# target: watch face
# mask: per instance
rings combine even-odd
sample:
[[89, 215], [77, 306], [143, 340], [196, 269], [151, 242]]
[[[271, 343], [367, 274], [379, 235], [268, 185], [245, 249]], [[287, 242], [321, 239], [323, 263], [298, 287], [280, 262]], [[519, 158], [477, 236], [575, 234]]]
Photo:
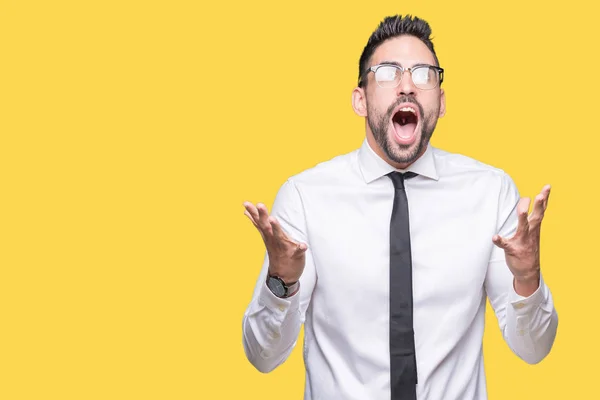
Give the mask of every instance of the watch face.
[[282, 281], [278, 279], [273, 277], [269, 277], [267, 284], [269, 288], [277, 297], [281, 297], [285, 295], [286, 293], [285, 287], [283, 285]]

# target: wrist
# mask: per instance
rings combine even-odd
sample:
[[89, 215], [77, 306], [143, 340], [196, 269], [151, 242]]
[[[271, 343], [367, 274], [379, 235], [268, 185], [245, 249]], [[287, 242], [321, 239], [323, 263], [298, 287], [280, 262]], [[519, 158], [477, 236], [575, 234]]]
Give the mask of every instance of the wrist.
[[269, 289], [276, 297], [283, 298], [288, 298], [292, 296], [298, 292], [300, 284], [299, 279], [294, 282], [287, 282], [279, 276], [269, 273], [266, 278], [266, 284]]
[[285, 270], [290, 268], [279, 268], [270, 266], [268, 270], [267, 277], [271, 276], [272, 277], [277, 277], [282, 280], [285, 284], [289, 286], [294, 284], [294, 283], [298, 282], [300, 277], [290, 273], [291, 272]]
[[534, 293], [539, 287], [540, 279], [540, 274], [539, 270], [525, 276], [515, 276], [513, 282], [514, 289], [517, 294], [524, 297], [528, 297]]

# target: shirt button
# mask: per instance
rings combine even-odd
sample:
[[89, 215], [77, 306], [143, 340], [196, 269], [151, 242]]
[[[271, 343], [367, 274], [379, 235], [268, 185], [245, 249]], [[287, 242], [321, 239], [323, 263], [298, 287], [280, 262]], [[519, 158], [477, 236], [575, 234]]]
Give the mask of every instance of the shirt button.
[[521, 309], [526, 306], [524, 305], [526, 304], [521, 303], [517, 303], [515, 306], [516, 309]]
[[285, 311], [285, 306], [283, 305], [279, 305], [279, 307], [278, 307], [280, 311], [283, 311], [281, 312]]
[[276, 339], [277, 337], [278, 339], [279, 335], [277, 332], [273, 331], [272, 333], [271, 331], [271, 337]]
[[523, 336], [525, 333], [525, 331], [523, 330], [519, 330], [518, 333], [519, 336]]

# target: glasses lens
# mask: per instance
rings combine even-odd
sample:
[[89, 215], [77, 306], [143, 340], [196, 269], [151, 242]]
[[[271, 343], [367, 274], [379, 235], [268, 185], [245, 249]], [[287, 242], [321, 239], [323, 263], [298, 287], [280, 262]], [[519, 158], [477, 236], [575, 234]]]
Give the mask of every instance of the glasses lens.
[[433, 89], [438, 85], [439, 81], [439, 75], [437, 70], [430, 67], [425, 66], [416, 68], [412, 72], [412, 78], [415, 86], [421, 89]]
[[393, 87], [398, 84], [399, 76], [399, 71], [397, 68], [390, 66], [382, 66], [376, 69], [375, 76], [376, 80], [378, 84], [382, 87]]

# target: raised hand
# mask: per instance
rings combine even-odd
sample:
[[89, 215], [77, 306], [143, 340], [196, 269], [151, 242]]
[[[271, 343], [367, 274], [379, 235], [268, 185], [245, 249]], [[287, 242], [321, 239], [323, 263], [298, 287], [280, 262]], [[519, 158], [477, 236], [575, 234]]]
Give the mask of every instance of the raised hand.
[[267, 250], [269, 261], [269, 273], [279, 277], [288, 284], [298, 281], [305, 267], [305, 253], [308, 246], [304, 243], [300, 243], [293, 240], [284, 232], [279, 222], [274, 216], [270, 216], [265, 205], [259, 202], [256, 206], [249, 202], [244, 202], [245, 211], [244, 213], [250, 220], [260, 233]]
[[515, 291], [523, 296], [527, 296], [533, 293], [539, 285], [540, 271], [540, 238], [541, 224], [548, 204], [548, 200], [550, 192], [550, 185], [546, 185], [542, 190], [535, 198], [532, 212], [528, 215], [531, 202], [529, 198], [521, 198], [517, 204], [518, 220], [518, 225], [516, 233], [512, 238], [508, 239], [496, 234], [492, 239], [493, 243], [504, 250], [507, 264], [514, 276]]

